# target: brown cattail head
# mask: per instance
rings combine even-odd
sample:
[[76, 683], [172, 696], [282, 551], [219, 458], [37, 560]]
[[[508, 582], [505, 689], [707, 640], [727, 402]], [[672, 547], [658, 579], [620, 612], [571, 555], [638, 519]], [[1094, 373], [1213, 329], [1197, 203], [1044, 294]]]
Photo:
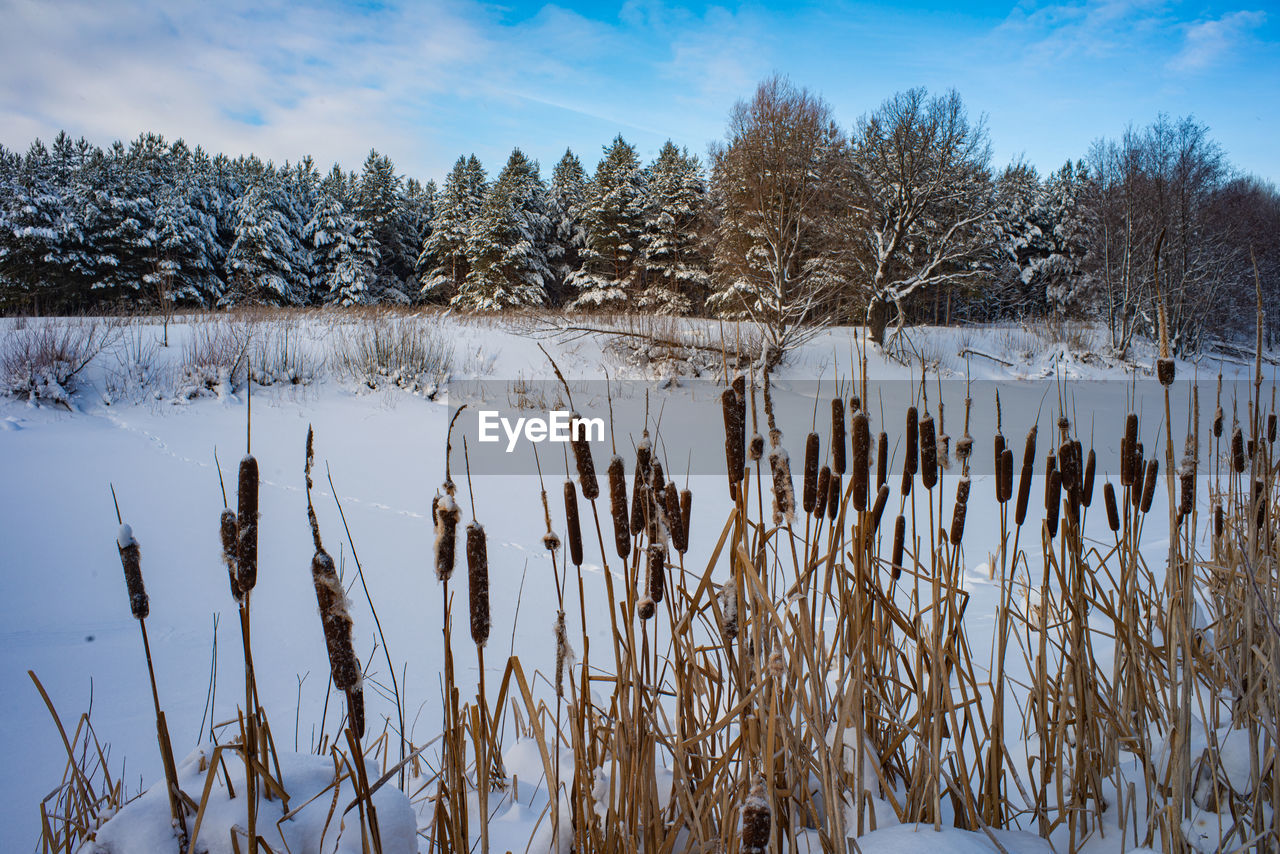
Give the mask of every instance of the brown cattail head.
[[1127, 436], [1122, 436], [1120, 450], [1120, 480], [1122, 486], [1130, 486], [1133, 482], [1133, 451], [1131, 447]]
[[905, 540], [905, 517], [901, 514], [896, 517], [894, 531], [894, 536], [891, 557], [892, 577], [895, 581], [901, 574], [904, 568], [903, 559]]
[[1173, 384], [1176, 372], [1175, 365], [1173, 358], [1160, 358], [1156, 360], [1156, 371], [1158, 380], [1161, 385], [1167, 387]]
[[129, 597], [131, 613], [135, 619], [144, 620], [149, 614], [149, 600], [143, 582], [140, 566], [140, 549], [129, 525], [123, 523], [118, 530], [117, 543]]
[[1145, 478], [1143, 483], [1141, 503], [1139, 508], [1142, 513], [1147, 513], [1150, 509], [1154, 495], [1159, 465], [1157, 459], [1153, 458], [1147, 462]]
[[1275, 443], [1277, 436], [1277, 415], [1274, 413], [1268, 413], [1267, 422], [1267, 439], [1268, 443]]
[[665, 570], [666, 548], [660, 543], [651, 543], [646, 550], [646, 574], [648, 581], [648, 594], [655, 604], [663, 600], [665, 589]]
[[757, 779], [752, 788], [741, 809], [742, 829], [741, 854], [764, 854], [769, 848], [772, 820], [771, 810], [765, 796], [763, 779]]
[[1008, 502], [1012, 496], [1013, 480], [1013, 453], [1010, 449], [1004, 448], [998, 460], [996, 487], [997, 499], [999, 503], [1003, 504]]
[[1216, 504], [1214, 508], [1214, 534], [1215, 538], [1220, 538], [1223, 532], [1225, 523], [1224, 510], [1222, 504]]
[[1190, 515], [1194, 506], [1196, 473], [1192, 470], [1180, 474], [1179, 516], [1184, 518]]
[[972, 454], [973, 440], [971, 436], [966, 433], [958, 441], [956, 445], [956, 456], [962, 465], [967, 464]]
[[917, 408], [912, 406], [907, 408], [906, 421], [906, 456], [904, 462], [905, 471], [912, 476], [918, 472], [919, 454], [919, 422]]
[[242, 459], [239, 469], [238, 492], [238, 530], [237, 563], [238, 583], [243, 593], [247, 595], [256, 585], [258, 548], [259, 469], [255, 458], [250, 455]]
[[780, 445], [770, 450], [769, 457], [773, 483], [773, 523], [778, 526], [794, 521], [795, 501], [788, 454]]
[[234, 600], [238, 603], [243, 600], [243, 593], [239, 586], [237, 575], [238, 526], [235, 512], [225, 507], [220, 518], [220, 535], [223, 552], [223, 559], [228, 571], [231, 591]]
[[614, 455], [609, 462], [608, 476], [610, 495], [610, 507], [617, 553], [620, 558], [625, 560], [630, 553], [631, 537], [629, 522], [626, 491], [624, 462], [620, 456]]
[[814, 510], [815, 517], [820, 521], [826, 513], [832, 477], [831, 469], [824, 465], [819, 472], [816, 487], [816, 504]]
[[1058, 456], [1064, 487], [1070, 490], [1077, 488], [1082, 481], [1079, 462], [1075, 454], [1074, 444], [1070, 441], [1066, 441], [1059, 447]]
[[758, 433], [753, 433], [750, 439], [748, 450], [749, 459], [754, 462], [758, 461], [762, 458], [764, 451], [764, 439], [762, 435]]
[[831, 403], [832, 421], [831, 437], [832, 469], [836, 475], [844, 475], [846, 471], [846, 446], [845, 409], [843, 400], [837, 397], [832, 399]]
[[888, 438], [885, 430], [878, 433], [876, 456], [876, 486], [877, 490], [886, 483], [887, 479], [888, 447]]
[[637, 614], [643, 620], [647, 620], [653, 617], [655, 613], [655, 604], [652, 598], [647, 594], [637, 603]]
[[1103, 490], [1104, 502], [1109, 527], [1111, 531], [1116, 532], [1119, 530], [1120, 526], [1119, 516], [1117, 504], [1115, 490], [1110, 481], [1105, 481]]
[[958, 546], [962, 540], [967, 510], [967, 503], [970, 486], [969, 476], [962, 476], [957, 486], [956, 500], [953, 509], [953, 516], [950, 531], [950, 541], [953, 546]]
[[997, 466], [1006, 447], [1006, 443], [1005, 438], [1002, 433], [997, 432], [994, 437], [993, 442], [993, 459]]
[[860, 410], [854, 414], [852, 422], [852, 496], [855, 510], [864, 511], [868, 506], [870, 447], [870, 435], [868, 418], [864, 412]]
[[826, 504], [826, 511], [828, 519], [834, 521], [839, 513], [841, 497], [841, 478], [832, 475], [829, 480]]
[[666, 483], [664, 471], [661, 462], [655, 459], [651, 461], [650, 470], [650, 484], [655, 495], [661, 494], [665, 487]]
[[1046, 515], [1046, 521], [1050, 537], [1054, 537], [1057, 533], [1060, 507], [1061, 503], [1062, 481], [1061, 472], [1054, 468], [1049, 472], [1045, 503]]
[[362, 739], [365, 732], [365, 711], [362, 684], [358, 684], [346, 692], [348, 704], [348, 715], [351, 729], [355, 734], [357, 739]]
[[[630, 532], [637, 534], [645, 530], [647, 520], [651, 515], [648, 481], [650, 470], [650, 455], [648, 449], [648, 442], [646, 438], [637, 450], [637, 458], [633, 481], [632, 503], [630, 521]], [[643, 455], [639, 448], [645, 449]]]
[[[581, 529], [578, 509], [576, 488], [571, 480], [566, 479], [563, 489], [567, 534], [569, 542], [569, 550], [572, 563], [576, 566], [581, 566], [583, 559], [583, 547]], [[468, 557], [470, 560], [470, 526], [468, 526]]]
[[689, 542], [691, 509], [692, 501], [692, 492], [687, 488], [681, 491], [680, 496], [681, 537], [676, 549], [683, 554], [687, 550]]
[[594, 467], [589, 438], [589, 422], [581, 419], [577, 413], [572, 413], [570, 417], [571, 442], [583, 495], [588, 500], [594, 500], [599, 494], [599, 487]]
[[1023, 471], [1029, 471], [1033, 470], [1036, 452], [1038, 425], [1033, 425], [1028, 432], [1024, 444], [1024, 454], [1022, 464]]
[[813, 513], [816, 507], [817, 497], [817, 480], [819, 464], [819, 438], [817, 432], [810, 432], [806, 439], [805, 455], [802, 484], [802, 506], [805, 513]]
[[1137, 413], [1129, 412], [1126, 417], [1124, 437], [1127, 441], [1130, 448], [1134, 447], [1138, 441], [1138, 429], [1139, 423]]
[[1086, 508], [1091, 506], [1092, 495], [1094, 487], [1096, 468], [1096, 453], [1092, 448], [1088, 454], [1084, 472], [1084, 477], [1081, 501]]
[[1024, 523], [1028, 507], [1031, 484], [1034, 471], [1035, 437], [1037, 427], [1033, 426], [1028, 433], [1024, 454], [1023, 463], [1019, 479], [1017, 500], [1015, 507], [1015, 523], [1020, 526]]
[[436, 507], [436, 522], [434, 547], [435, 569], [438, 580], [446, 583], [453, 574], [456, 561], [456, 529], [461, 513], [452, 495], [445, 494], [439, 497]]
[[745, 410], [740, 406], [738, 396], [732, 388], [726, 388], [722, 395], [722, 407], [725, 431], [725, 448], [728, 479], [731, 484], [736, 484], [742, 479], [745, 467], [744, 449], [745, 445]]
[[687, 542], [683, 540], [685, 528], [681, 516], [680, 496], [679, 491], [673, 482], [667, 482], [664, 491], [664, 507], [668, 531], [673, 545], [679, 553], [684, 553], [687, 548]]
[[873, 535], [877, 532], [889, 495], [889, 488], [887, 484], [881, 486], [877, 493], [871, 512], [871, 523], [869, 532], [869, 536]]
[[1213, 436], [1217, 438], [1221, 437], [1223, 431], [1224, 419], [1224, 414], [1220, 404], [1216, 409], [1212, 426]]
[[1231, 458], [1233, 470], [1237, 473], [1244, 473], [1246, 466], [1246, 460], [1245, 456], [1243, 435], [1240, 427], [1237, 425], [1233, 431], [1231, 439]]
[[485, 646], [490, 632], [489, 581], [486, 535], [483, 526], [473, 520], [466, 527], [466, 550], [467, 554], [471, 636], [476, 646]]
[[349, 615], [345, 593], [331, 557], [325, 550], [319, 549], [313, 557], [312, 565], [313, 582], [334, 684], [339, 690], [348, 691], [358, 686], [361, 680], [361, 669], [352, 644], [352, 621]]
[[568, 644], [564, 610], [558, 610], [554, 628], [556, 644], [555, 680], [557, 697], [563, 697], [564, 674], [565, 666], [568, 656]]
[[919, 438], [920, 472], [924, 486], [930, 490], [936, 485], [938, 477], [938, 446], [933, 417], [927, 411], [919, 423]]
[[720, 625], [722, 634], [727, 642], [731, 642], [736, 639], [739, 629], [738, 602], [735, 585], [730, 583], [722, 586], [717, 596], [720, 615]]

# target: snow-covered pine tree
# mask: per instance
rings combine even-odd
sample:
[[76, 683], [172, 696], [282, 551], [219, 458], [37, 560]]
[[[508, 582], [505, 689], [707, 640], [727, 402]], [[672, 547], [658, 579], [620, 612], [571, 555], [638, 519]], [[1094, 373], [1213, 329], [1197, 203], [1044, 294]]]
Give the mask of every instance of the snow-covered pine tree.
[[548, 289], [552, 303], [559, 304], [568, 301], [573, 295], [567, 283], [581, 267], [581, 255], [586, 243], [586, 233], [583, 223], [583, 214], [587, 200], [588, 180], [580, 161], [571, 150], [567, 150], [554, 169], [548, 195], [548, 205], [553, 231], [546, 250], [553, 274], [553, 281]]
[[[406, 230], [406, 245], [412, 248], [413, 274], [413, 281], [419, 281], [425, 272], [421, 250], [431, 232], [431, 221], [434, 216], [437, 192], [437, 188], [434, 180], [429, 180], [425, 185], [410, 177], [406, 182], [401, 201], [403, 218]], [[407, 289], [408, 294], [416, 297], [420, 289], [420, 285]]]
[[353, 212], [357, 218], [367, 223], [377, 243], [379, 259], [378, 269], [379, 291], [400, 301], [406, 301], [407, 282], [411, 280], [420, 245], [407, 222], [402, 197], [403, 179], [396, 174], [391, 160], [372, 149], [365, 162], [358, 186]]
[[644, 288], [637, 300], [638, 307], [664, 314], [686, 314], [700, 301], [710, 280], [705, 261], [700, 252], [699, 221], [706, 205], [706, 186], [698, 158], [667, 141], [648, 171], [648, 201], [644, 230], [641, 236]]
[[312, 248], [315, 289], [320, 295], [321, 300], [342, 305], [365, 304], [374, 300], [377, 277], [377, 245], [368, 223], [358, 220], [348, 212], [339, 198], [327, 192], [322, 192], [313, 215], [304, 232]]
[[229, 287], [226, 299], [230, 302], [264, 302], [280, 305], [300, 303], [306, 295], [310, 260], [299, 239], [305, 226], [294, 229], [290, 210], [282, 204], [279, 175], [272, 169], [266, 169], [236, 201], [235, 237], [226, 262]]
[[497, 311], [516, 306], [541, 305], [546, 301], [546, 286], [552, 275], [545, 250], [552, 225], [548, 216], [545, 189], [540, 177], [537, 163], [530, 160], [516, 148], [486, 196], [478, 214], [472, 219], [467, 254], [469, 273], [450, 304], [471, 311]]
[[640, 239], [645, 217], [644, 178], [635, 149], [619, 135], [606, 149], [588, 191], [588, 199], [583, 218], [587, 241], [582, 253], [583, 266], [571, 279], [579, 294], [573, 304], [575, 308], [596, 308], [604, 306], [620, 306], [628, 300], [627, 289], [635, 284], [639, 274]]
[[445, 180], [443, 188], [438, 196], [430, 234], [424, 243], [418, 266], [426, 271], [421, 277], [423, 296], [447, 299], [455, 295], [467, 276], [467, 246], [471, 219], [476, 215], [484, 196], [486, 185], [484, 170], [477, 158], [473, 154], [470, 158], [460, 157]]

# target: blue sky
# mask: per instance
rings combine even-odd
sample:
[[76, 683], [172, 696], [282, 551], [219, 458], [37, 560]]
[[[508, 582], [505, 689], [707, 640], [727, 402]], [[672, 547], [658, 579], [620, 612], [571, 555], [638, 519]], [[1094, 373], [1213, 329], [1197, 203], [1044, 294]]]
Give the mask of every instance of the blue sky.
[[20, 149], [63, 128], [102, 144], [149, 129], [232, 154], [254, 152], [278, 162], [311, 153], [323, 169], [335, 161], [354, 169], [375, 146], [411, 176], [440, 178], [460, 153], [476, 153], [493, 174], [515, 145], [541, 161], [545, 175], [569, 145], [592, 167], [604, 145], [620, 132], [650, 159], [668, 137], [700, 154], [723, 133], [727, 113], [763, 77], [777, 70], [823, 95], [846, 128], [898, 89], [958, 89], [974, 115], [985, 114], [997, 165], [1021, 156], [1044, 171], [1085, 153], [1091, 141], [1152, 120], [1158, 113], [1193, 114], [1207, 125], [1237, 167], [1280, 183], [1280, 13], [1255, 0], [1238, 3], [1111, 0], [1052, 3], [779, 3], [715, 4], [630, 0], [624, 4], [437, 1], [298, 4], [268, 0], [214, 3], [0, 0], [0, 144]]

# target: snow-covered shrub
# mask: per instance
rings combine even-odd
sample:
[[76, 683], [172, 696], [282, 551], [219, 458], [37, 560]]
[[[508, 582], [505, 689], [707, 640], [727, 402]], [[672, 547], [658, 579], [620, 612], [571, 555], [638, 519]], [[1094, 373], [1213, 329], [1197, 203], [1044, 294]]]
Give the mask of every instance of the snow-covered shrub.
[[14, 329], [0, 350], [0, 393], [32, 401], [44, 401], [67, 405], [75, 391], [77, 377], [99, 353], [117, 337], [120, 328], [117, 323], [93, 319], [67, 320], [47, 319]]
[[104, 400], [109, 405], [119, 401], [138, 402], [147, 396], [148, 391], [162, 384], [163, 370], [157, 362], [159, 344], [153, 329], [143, 324], [135, 323], [124, 328], [116, 345], [111, 350], [112, 364], [107, 365], [104, 372]]
[[414, 317], [400, 317], [380, 312], [360, 321], [353, 329], [341, 332], [330, 362], [339, 374], [373, 389], [393, 385], [412, 392], [422, 392], [432, 397], [438, 385], [446, 378], [452, 367], [453, 347], [436, 326]]
[[188, 400], [208, 394], [221, 398], [233, 392], [238, 384], [244, 381], [251, 335], [249, 324], [218, 319], [195, 323], [181, 362], [174, 395], [177, 400]]
[[260, 324], [255, 335], [249, 358], [249, 369], [254, 382], [261, 385], [309, 385], [318, 377], [324, 360], [303, 348], [301, 331], [297, 323], [289, 318], [275, 322]]

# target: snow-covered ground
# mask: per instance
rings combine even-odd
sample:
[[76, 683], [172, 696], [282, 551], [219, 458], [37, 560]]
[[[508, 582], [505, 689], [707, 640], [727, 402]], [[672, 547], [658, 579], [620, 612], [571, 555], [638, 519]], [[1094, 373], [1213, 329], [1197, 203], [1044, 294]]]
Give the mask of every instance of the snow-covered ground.
[[[111, 485], [139, 543], [151, 610], [148, 624], [160, 695], [179, 760], [207, 740], [207, 701], [216, 640], [215, 722], [232, 716], [244, 683], [235, 613], [220, 555], [217, 521], [224, 500], [213, 458], [217, 450], [229, 494], [245, 446], [246, 394], [216, 381], [197, 395], [180, 366], [208, 323], [179, 321], [169, 329], [171, 347], [153, 349], [145, 384], [127, 376], [128, 349], [159, 339], [159, 325], [132, 325], [83, 372], [68, 405], [0, 397], [0, 529], [4, 592], [0, 604], [0, 724], [7, 759], [0, 782], [0, 851], [29, 851], [38, 837], [39, 802], [57, 785], [66, 760], [59, 736], [26, 672], [36, 671], [66, 724], [89, 707], [98, 737], [111, 744], [111, 769], [133, 793], [162, 779], [141, 642], [121, 577]], [[320, 315], [292, 322], [305, 382], [253, 387], [253, 451], [262, 469], [260, 571], [253, 597], [255, 661], [263, 703], [281, 749], [309, 752], [324, 705], [328, 666], [309, 570], [312, 551], [303, 486], [304, 442], [309, 424], [316, 431], [316, 506], [325, 540], [351, 588], [357, 652], [374, 680], [387, 681], [389, 653], [406, 703], [413, 739], [422, 744], [440, 729], [441, 594], [431, 566], [431, 499], [443, 477], [449, 387], [468, 381], [506, 383], [550, 380], [554, 373], [537, 345], [545, 346], [573, 382], [617, 377], [660, 398], [703, 394], [693, 382], [671, 389], [667, 369], [622, 354], [600, 336], [538, 337], [505, 324], [430, 316], [422, 324], [453, 351], [452, 383], [439, 386], [432, 376], [367, 383], [339, 369], [333, 356], [359, 330]], [[1076, 422], [1096, 424], [1095, 444], [1114, 453], [1126, 409], [1134, 398], [1131, 366], [1065, 348], [1041, 332], [1004, 328], [911, 330], [911, 350], [953, 380], [1016, 381], [1038, 402], [1041, 434], [1046, 436], [1065, 377]], [[487, 664], [499, 677], [509, 650], [521, 655], [526, 673], [551, 671], [554, 653], [550, 622], [555, 610], [535, 475], [474, 477], [475, 515], [488, 529], [494, 627]], [[691, 554], [708, 555], [729, 509], [720, 454], [686, 464], [685, 444], [724, 448], [719, 408], [704, 397], [688, 435], [664, 426], [669, 474], [683, 482], [688, 467], [695, 501]], [[801, 402], [784, 439], [794, 459], [801, 457], [813, 399], [834, 394], [833, 374], [847, 377], [857, 338], [855, 330], [833, 328], [807, 342], [778, 372], [778, 386]], [[985, 565], [998, 539], [990, 520], [971, 517], [964, 541], [974, 650], [988, 649], [998, 588]], [[524, 849], [546, 797], [522, 774], [520, 790], [531, 800], [505, 804], [495, 823], [495, 850]], [[375, 651], [374, 625], [328, 481], [330, 475], [388, 645]], [[982, 383], [974, 387], [977, 458], [990, 451], [992, 396]], [[867, 365], [872, 380], [899, 380], [908, 395], [920, 368], [875, 355]], [[889, 827], [866, 839], [863, 851], [941, 850], [935, 842], [915, 843]], [[1018, 450], [1038, 411], [1023, 403], [1004, 407], [1004, 433]], [[1156, 556], [1167, 548], [1166, 514], [1155, 509], [1143, 545]], [[945, 391], [949, 432], [958, 437], [964, 386], [954, 382]], [[984, 836], [953, 831], [942, 841], [949, 850], [993, 850]], [[370, 733], [379, 734], [393, 706], [368, 689]], [[1216, 362], [1201, 364], [1203, 418], [1210, 418]], [[463, 693], [477, 672], [470, 646], [457, 652]], [[977, 468], [972, 504], [982, 506], [993, 488], [988, 470]], [[605, 596], [599, 567], [587, 557], [587, 595]], [[543, 457], [550, 488], [563, 478], [563, 461]], [[890, 436], [895, 435], [903, 407], [885, 399]], [[6, 339], [23, 332], [9, 319], [0, 326]], [[608, 623], [587, 627], [603, 646]], [[1008, 836], [1007, 850], [1039, 850]], [[1143, 421], [1154, 445], [1158, 415]], [[1133, 365], [1149, 368], [1151, 352], [1135, 355]], [[470, 496], [463, 485], [458, 496], [468, 519]], [[1180, 379], [1194, 375], [1195, 366], [1180, 363]], [[1227, 374], [1246, 374], [1249, 367], [1227, 364]], [[454, 476], [460, 481], [461, 455], [455, 449]], [[620, 449], [639, 439], [615, 436]]]

